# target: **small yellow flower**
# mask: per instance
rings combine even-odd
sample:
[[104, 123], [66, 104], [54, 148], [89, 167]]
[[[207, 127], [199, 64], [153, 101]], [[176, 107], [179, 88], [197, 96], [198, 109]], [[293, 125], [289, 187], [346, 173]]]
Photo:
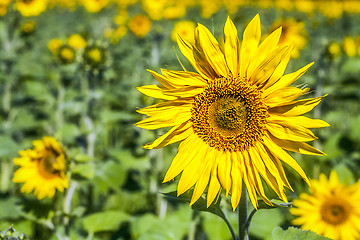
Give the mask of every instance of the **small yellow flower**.
[[343, 49], [345, 53], [348, 57], [354, 57], [357, 53], [357, 48], [356, 42], [354, 38], [350, 36], [346, 36], [343, 41]]
[[273, 32], [276, 28], [282, 27], [282, 34], [279, 41], [279, 44], [283, 46], [288, 45], [293, 45], [294, 49], [292, 53], [292, 57], [297, 58], [300, 56], [300, 50], [304, 49], [307, 43], [307, 34], [305, 28], [305, 23], [301, 21], [297, 21], [294, 19], [291, 18], [287, 19], [281, 19], [271, 25], [270, 30], [269, 32]]
[[341, 47], [339, 43], [335, 42], [332, 42], [328, 45], [327, 50], [327, 54], [328, 54], [330, 58], [334, 59], [338, 57], [341, 53]]
[[325, 16], [331, 19], [336, 19], [341, 17], [343, 13], [343, 1], [333, 0], [330, 0], [326, 1], [316, 1], [318, 11]]
[[15, 5], [14, 3], [14, 8], [18, 11], [25, 17], [37, 16], [39, 15], [47, 9], [47, 0], [16, 0]]
[[123, 25], [118, 25], [116, 29], [107, 29], [104, 33], [105, 37], [110, 38], [111, 43], [113, 44], [117, 44], [119, 41], [121, 39], [126, 35], [127, 31], [127, 27]]
[[21, 189], [22, 192], [29, 193], [33, 191], [37, 198], [40, 199], [47, 197], [52, 198], [54, 195], [56, 190], [63, 192], [65, 188], [68, 188], [68, 178], [66, 174], [66, 157], [63, 149], [59, 142], [57, 142], [53, 137], [44, 137], [40, 140], [33, 141], [34, 149], [21, 150], [19, 153], [21, 157], [14, 159], [14, 164], [20, 166], [20, 167], [14, 174], [13, 182], [18, 183], [24, 183]]
[[109, 4], [109, 0], [78, 0], [80, 1], [80, 5], [81, 3], [87, 11], [91, 13], [95, 13], [100, 11]]
[[290, 212], [297, 217], [292, 223], [296, 225], [301, 225], [301, 228], [305, 230], [310, 230], [329, 238], [337, 240], [353, 240], [360, 239], [360, 208], [359, 204], [360, 200], [360, 181], [352, 185], [341, 184], [335, 171], [333, 169], [328, 180], [324, 174], [321, 174], [319, 180], [311, 180], [312, 187], [310, 190], [310, 194], [302, 193], [299, 199], [293, 201], [294, 208], [290, 208]]
[[128, 26], [130, 30], [133, 34], [139, 38], [142, 38], [146, 36], [150, 30], [151, 28], [151, 21], [146, 15], [142, 14], [137, 14], [131, 18], [128, 24]]
[[6, 15], [7, 11], [8, 11], [8, 7], [11, 2], [11, 0], [0, 0], [0, 16], [2, 16]]
[[67, 40], [69, 46], [73, 47], [75, 50], [80, 49], [86, 47], [86, 43], [87, 44], [85, 39], [79, 34], [73, 34], [68, 38], [68, 42]]
[[86, 65], [93, 69], [97, 69], [103, 67], [105, 64], [107, 59], [106, 58], [106, 53], [104, 48], [96, 45], [90, 45], [92, 46], [87, 46], [84, 51], [83, 57]]
[[186, 21], [180, 21], [176, 23], [175, 24], [173, 29], [171, 33], [171, 39], [176, 42], [177, 40], [177, 34], [178, 34], [184, 39], [192, 43], [194, 43], [194, 37], [195, 23], [191, 21]]
[[24, 22], [21, 27], [21, 32], [25, 34], [32, 34], [30, 33], [34, 32], [36, 24], [34, 20], [31, 20]]
[[75, 60], [75, 58], [76, 54], [75, 49], [68, 45], [62, 45], [58, 50], [58, 57], [61, 61], [62, 63], [67, 64], [73, 63]]
[[62, 40], [60, 39], [54, 38], [56, 39], [51, 39], [48, 43], [48, 48], [52, 53], [52, 54], [56, 55], [59, 48], [64, 44]]
[[298, 0], [294, 2], [296, 9], [301, 12], [309, 13], [309, 14], [314, 12], [316, 8], [315, 3], [313, 0]]

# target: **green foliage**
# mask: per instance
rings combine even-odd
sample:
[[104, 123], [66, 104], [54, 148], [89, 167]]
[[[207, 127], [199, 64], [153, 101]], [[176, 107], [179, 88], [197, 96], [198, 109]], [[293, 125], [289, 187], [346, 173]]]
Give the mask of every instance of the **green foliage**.
[[330, 239], [325, 237], [317, 235], [316, 233], [310, 231], [306, 231], [302, 230], [292, 227], [290, 227], [286, 230], [281, 229], [280, 227], [276, 227], [272, 232], [272, 234], [273, 240], [323, 240]]
[[125, 223], [123, 222], [129, 221], [130, 217], [130, 216], [122, 212], [114, 211], [106, 211], [99, 213], [95, 213], [84, 217], [82, 221], [85, 230], [91, 233], [101, 232], [102, 231], [114, 231], [119, 228], [120, 224]]

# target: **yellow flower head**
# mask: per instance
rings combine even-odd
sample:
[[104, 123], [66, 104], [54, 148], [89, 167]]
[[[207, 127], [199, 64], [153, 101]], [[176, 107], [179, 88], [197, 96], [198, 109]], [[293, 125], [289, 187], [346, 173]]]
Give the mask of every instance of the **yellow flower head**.
[[44, 137], [40, 140], [33, 141], [34, 149], [21, 150], [19, 153], [21, 157], [14, 159], [14, 164], [20, 166], [20, 167], [14, 174], [13, 182], [18, 183], [24, 183], [21, 189], [22, 192], [29, 193], [33, 191], [39, 200], [46, 197], [52, 198], [54, 195], [56, 190], [63, 192], [64, 188], [68, 188], [68, 178], [66, 174], [66, 157], [64, 151], [59, 142], [57, 142], [53, 137]]
[[118, 25], [116, 29], [107, 29], [104, 33], [105, 37], [110, 38], [110, 40], [112, 44], [116, 44], [126, 35], [127, 31], [127, 27], [123, 25]]
[[83, 55], [85, 64], [90, 67], [95, 69], [104, 66], [105, 63], [107, 59], [106, 58], [106, 53], [104, 48], [96, 45], [92, 45], [85, 48], [84, 53]]
[[341, 47], [339, 43], [335, 42], [331, 42], [328, 46], [326, 51], [328, 56], [333, 59], [338, 58], [336, 57], [340, 56], [341, 52]]
[[150, 19], [145, 15], [141, 14], [137, 14], [131, 18], [128, 24], [128, 26], [131, 32], [136, 36], [140, 38], [142, 38], [146, 36], [150, 30], [152, 25]]
[[59, 48], [63, 45], [63, 41], [61, 39], [57, 39], [57, 38], [55, 39], [51, 39], [48, 43], [48, 49], [55, 55], [56, 55]]
[[192, 43], [194, 43], [194, 37], [195, 23], [191, 21], [183, 20], [185, 21], [180, 21], [175, 24], [173, 29], [171, 33], [171, 38], [173, 41], [177, 41], [177, 34], [178, 34], [184, 39]]
[[62, 45], [58, 50], [57, 55], [61, 62], [65, 64], [69, 64], [74, 62], [75, 61], [76, 53], [74, 48], [68, 45]]
[[80, 5], [81, 3], [87, 11], [91, 13], [95, 13], [100, 11], [109, 4], [109, 0], [78, 0], [80, 1]]
[[16, 0], [15, 5], [14, 3], [14, 8], [18, 11], [25, 17], [37, 16], [39, 15], [46, 10], [47, 6], [47, 0]]
[[8, 11], [8, 7], [11, 2], [11, 0], [0, 0], [0, 16], [2, 16], [6, 15], [7, 11]]
[[33, 20], [29, 20], [25, 22], [24, 22], [21, 27], [21, 32], [24, 34], [30, 34], [34, 32], [36, 25], [35, 21]]
[[270, 32], [272, 32], [280, 27], [282, 27], [282, 34], [280, 38], [279, 43], [281, 45], [294, 45], [294, 49], [292, 53], [292, 57], [297, 58], [298, 58], [300, 54], [300, 50], [302, 50], [306, 45], [308, 40], [307, 39], [307, 34], [305, 28], [305, 23], [300, 21], [301, 22], [299, 22], [294, 19], [290, 18], [291, 19], [281, 19], [273, 24], [270, 28]]
[[79, 34], [72, 34], [68, 39], [68, 44], [72, 47], [77, 50], [78, 49], [80, 49], [86, 47], [86, 43], [87, 44], [85, 39]]
[[343, 41], [343, 49], [346, 55], [350, 57], [354, 57], [357, 53], [357, 48], [356, 42], [354, 38], [350, 36], [346, 36]]
[[200, 23], [195, 30], [195, 45], [178, 36], [178, 44], [183, 55], [190, 61], [196, 72], [184, 71], [162, 70], [162, 75], [152, 71], [150, 72], [160, 84], [138, 87], [139, 91], [148, 96], [165, 100], [167, 101], [137, 110], [149, 117], [135, 124], [139, 127], [149, 129], [172, 127], [168, 132], [151, 143], [143, 146], [148, 149], [160, 148], [172, 143], [181, 141], [178, 152], [166, 174], [163, 182], [169, 182], [182, 172], [177, 191], [178, 196], [194, 186], [191, 204], [197, 201], [208, 185], [207, 200], [208, 207], [213, 201], [223, 187], [227, 195], [231, 192], [231, 202], [234, 210], [238, 205], [242, 190], [242, 182], [246, 185], [249, 196], [255, 208], [258, 206], [257, 199], [258, 194], [266, 203], [271, 204], [264, 192], [263, 180], [277, 193], [282, 200], [287, 201], [284, 191], [284, 187], [291, 189], [283, 168], [281, 162], [290, 166], [308, 183], [308, 178], [302, 169], [286, 150], [304, 154], [323, 155], [322, 152], [305, 143], [317, 138], [309, 129], [329, 126], [325, 121], [300, 116], [310, 111], [321, 101], [322, 97], [295, 100], [309, 91], [309, 87], [303, 89], [289, 86], [308, 70], [313, 62], [295, 72], [283, 75], [292, 51], [292, 46], [278, 46], [282, 28], [276, 30], [260, 43], [261, 35], [260, 19], [257, 14], [245, 29], [241, 47], [239, 41], [236, 28], [230, 18], [226, 21], [224, 32], [224, 45], [223, 49], [208, 29]]
[[360, 206], [358, 205], [360, 201], [360, 181], [353, 185], [349, 185], [341, 184], [335, 171], [332, 171], [328, 180], [324, 174], [321, 174], [319, 180], [311, 180], [312, 187], [310, 190], [310, 194], [302, 193], [299, 199], [293, 201], [294, 208], [290, 208], [290, 212], [298, 217], [293, 222], [293, 224], [300, 225], [303, 230], [310, 230], [329, 238], [337, 240], [354, 240], [360, 238], [360, 231], [359, 227], [360, 221]]

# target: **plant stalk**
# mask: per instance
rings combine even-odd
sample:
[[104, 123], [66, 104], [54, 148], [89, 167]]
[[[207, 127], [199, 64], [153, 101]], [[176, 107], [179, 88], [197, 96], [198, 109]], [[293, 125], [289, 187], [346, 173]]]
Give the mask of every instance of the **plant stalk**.
[[238, 218], [239, 236], [239, 240], [248, 240], [249, 238], [247, 222], [248, 221], [247, 208], [247, 201], [248, 203], [246, 187], [244, 183], [243, 182], [241, 197], [240, 202], [238, 208]]

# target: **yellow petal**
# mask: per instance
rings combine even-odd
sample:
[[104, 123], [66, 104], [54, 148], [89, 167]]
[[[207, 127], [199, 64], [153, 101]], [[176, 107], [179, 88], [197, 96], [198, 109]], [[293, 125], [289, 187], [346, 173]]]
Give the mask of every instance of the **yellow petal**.
[[215, 158], [214, 156], [215, 150], [214, 148], [208, 148], [208, 153], [207, 153], [205, 166], [201, 172], [202, 172], [200, 177], [195, 186], [194, 190], [190, 203], [190, 205], [194, 204], [200, 197], [204, 191], [209, 182], [211, 171], [211, 170], [214, 166]]
[[294, 124], [297, 124], [303, 127], [310, 128], [316, 128], [329, 127], [330, 125], [326, 122], [322, 120], [318, 119], [313, 119], [303, 116], [297, 116], [291, 117], [278, 115], [272, 114], [266, 119], [270, 122], [290, 122]]
[[254, 71], [265, 58], [277, 47], [280, 37], [282, 31], [281, 27], [271, 33], [259, 46], [255, 54], [256, 58], [253, 59], [249, 65], [247, 73], [248, 73], [248, 77], [252, 75]]
[[176, 85], [191, 86], [198, 86], [202, 87], [207, 86], [207, 83], [205, 79], [198, 74], [196, 73], [185, 71], [179, 71], [169, 70], [161, 69], [162, 73], [171, 83]]
[[261, 63], [255, 70], [250, 77], [251, 81], [259, 86], [264, 85], [274, 72], [280, 63], [284, 58], [290, 51], [291, 50], [288, 46], [284, 46], [276, 49], [265, 58]]
[[237, 76], [239, 72], [240, 56], [240, 45], [238, 37], [237, 30], [234, 24], [230, 18], [228, 16], [224, 29], [224, 49], [226, 61], [229, 68], [233, 76]]
[[203, 167], [208, 163], [207, 154], [209, 150], [210, 147], [201, 140], [199, 139], [199, 143], [198, 147], [194, 152], [196, 153], [190, 161], [189, 163], [184, 169], [181, 176], [180, 180], [178, 184], [177, 193], [178, 196], [186, 191], [190, 188], [197, 182], [200, 177], [202, 173]]
[[261, 31], [260, 18], [258, 14], [257, 14], [250, 22], [244, 31], [242, 43], [240, 53], [240, 77], [249, 77], [246, 73], [249, 65], [251, 61], [254, 57], [256, 51], [261, 37]]
[[310, 185], [310, 182], [302, 168], [299, 165], [289, 154], [280, 147], [273, 142], [267, 134], [265, 134], [263, 138], [264, 145], [268, 148], [267, 149], [280, 159], [280, 160], [284, 162], [294, 169], [295, 171], [299, 173], [302, 178]]
[[275, 91], [267, 96], [265, 100], [266, 104], [270, 107], [274, 107], [292, 101], [305, 94], [311, 89], [309, 88], [302, 89], [295, 87], [285, 87], [287, 88], [280, 89]]
[[197, 49], [193, 47], [191, 43], [184, 39], [179, 35], [177, 35], [177, 42], [180, 49], [182, 53], [189, 61], [197, 72], [205, 79], [213, 79], [213, 72], [210, 71], [208, 63], [204, 62], [203, 64], [203, 57], [200, 57]]
[[278, 89], [284, 88], [288, 86], [294, 82], [304, 74], [314, 63], [313, 62], [305, 66], [297, 71], [283, 76], [276, 82], [270, 86], [265, 86], [268, 87], [264, 91], [262, 95], [264, 97], [265, 97], [269, 94]]
[[181, 142], [177, 153], [165, 175], [163, 182], [167, 182], [173, 179], [183, 171], [184, 169], [190, 162], [197, 153], [197, 152], [192, 150], [192, 149], [196, 149], [200, 144], [200, 142], [196, 134], [191, 134], [190, 136]]
[[196, 43], [198, 43], [198, 49], [202, 51], [206, 60], [213, 69], [217, 74], [219, 76], [228, 76], [229, 74], [224, 55], [218, 42], [207, 28], [201, 24], [198, 24], [198, 25], [195, 31], [195, 35]]
[[185, 87], [169, 90], [164, 90], [163, 93], [165, 95], [176, 97], [186, 98], [187, 97], [193, 97], [203, 92], [204, 90], [204, 88], [203, 87], [189, 86], [185, 86]]
[[190, 119], [192, 115], [191, 114], [188, 107], [175, 107], [173, 108], [159, 113], [151, 116], [140, 121], [135, 124], [137, 126], [141, 128], [148, 129], [152, 129], [150, 130], [156, 129], [173, 126], [184, 123]]
[[192, 106], [192, 102], [189, 100], [179, 99], [181, 100], [177, 99], [175, 100], [174, 100], [163, 102], [156, 104], [140, 109], [137, 110], [138, 113], [145, 114], [149, 116], [155, 115], [165, 111], [170, 110], [170, 111], [174, 108], [178, 107], [182, 108], [181, 107], [189, 108], [189, 112]]
[[218, 156], [220, 159], [217, 166], [218, 166], [218, 177], [222, 187], [225, 189], [226, 193], [227, 196], [229, 192], [231, 187], [231, 171], [232, 165], [231, 152], [222, 153], [222, 151]]
[[142, 146], [146, 149], [154, 149], [161, 148], [170, 144], [183, 140], [188, 137], [193, 133], [192, 129], [191, 128], [192, 123], [190, 122], [186, 122], [175, 126], [171, 129], [165, 134], [158, 138], [152, 143], [149, 143], [144, 146]]
[[242, 174], [240, 166], [240, 159], [238, 159], [238, 154], [234, 153], [232, 153], [232, 163], [233, 165], [231, 169], [232, 187], [231, 204], [234, 212], [238, 205], [241, 197], [242, 189]]
[[174, 85], [167, 79], [163, 76], [162, 76], [154, 71], [147, 69], [147, 71], [151, 73], [154, 78], [165, 87], [165, 88], [170, 89], [174, 88]]
[[146, 95], [150, 97], [162, 99], [167, 100], [172, 100], [176, 99], [176, 97], [167, 95], [162, 94], [164, 93], [162, 92], [168, 88], [162, 87], [164, 86], [154, 85], [147, 85], [145, 86], [137, 87], [137, 90]]
[[215, 149], [214, 156], [214, 157], [216, 160], [211, 171], [211, 177], [208, 189], [207, 200], [207, 207], [209, 207], [214, 200], [215, 198], [218, 194], [220, 190], [221, 186], [218, 179], [217, 172], [217, 165], [219, 161], [219, 157], [217, 156], [221, 153], [219, 151]]
[[278, 123], [274, 123], [268, 122], [266, 125], [267, 130], [274, 136], [280, 139], [295, 141], [303, 142], [310, 141], [317, 139], [317, 137], [308, 129], [298, 125], [295, 125], [289, 122]]
[[328, 95], [323, 95], [325, 96], [313, 98], [295, 101], [290, 102], [285, 104], [282, 104], [273, 108], [270, 108], [269, 111], [270, 114], [275, 114], [287, 116], [296, 116], [301, 115], [310, 111], [317, 105], [319, 104], [322, 99], [323, 98], [327, 96]]

